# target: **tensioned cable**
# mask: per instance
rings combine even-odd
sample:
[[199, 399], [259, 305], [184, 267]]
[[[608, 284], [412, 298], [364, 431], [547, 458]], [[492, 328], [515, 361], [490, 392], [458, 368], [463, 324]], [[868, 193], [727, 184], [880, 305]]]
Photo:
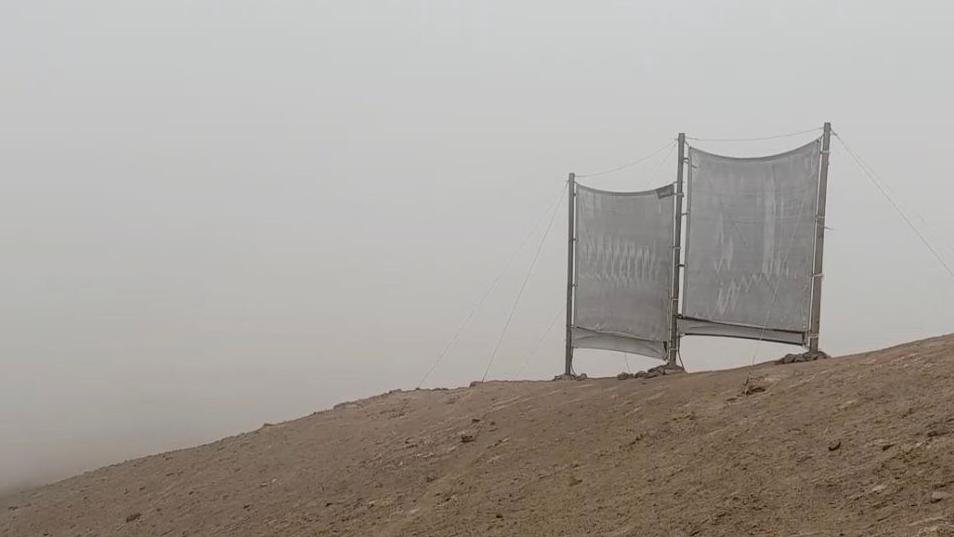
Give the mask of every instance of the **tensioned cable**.
[[650, 159], [661, 152], [674, 146], [678, 142], [672, 141], [653, 151], [653, 152], [638, 159], [616, 167], [611, 169], [583, 174], [576, 174], [576, 178], [586, 178], [595, 177], [617, 172], [631, 167]]
[[[555, 205], [545, 232], [539, 243], [535, 254], [518, 292], [512, 305], [506, 322], [496, 343], [484, 373], [482, 377], [481, 382], [485, 381], [491, 367], [495, 360], [497, 353], [511, 323], [520, 300], [537, 262], [543, 247], [551, 229], [557, 213], [557, 208]], [[561, 194], [560, 201], [563, 198]]]
[[[665, 162], [669, 161], [669, 159], [675, 150], [678, 143], [671, 145], [668, 152], [646, 173], [646, 177], [652, 180], [652, 179], [656, 178], [656, 174], [660, 171]], [[673, 182], [670, 180], [663, 180], [663, 182], [669, 183]]]
[[889, 202], [898, 214], [917, 236], [924, 245], [953, 279], [954, 277], [954, 271], [920, 230], [914, 224], [897, 202], [893, 199], [882, 184], [874, 170], [865, 164], [863, 160], [856, 154], [849, 147], [837, 133], [833, 133], [841, 145], [852, 158], [866, 176], [878, 190]]
[[[925, 227], [932, 228], [935, 232], [939, 231], [934, 223], [930, 221], [920, 212], [916, 206], [899, 202], [899, 206], [903, 207], [909, 214], [913, 215], [912, 221], [917, 221]], [[894, 196], [896, 201], [898, 200], [898, 192], [892, 188], [890, 184], [882, 181], [882, 185], [888, 193]], [[946, 248], [954, 255], [954, 247], [951, 243], [941, 242], [942, 246]], [[866, 161], [863, 161], [866, 166], [870, 169], [872, 168], [868, 165]], [[928, 232], [924, 232], [926, 236], [930, 236]]]
[[549, 321], [544, 331], [537, 340], [530, 353], [527, 354], [523, 364], [517, 375], [522, 375], [526, 370], [531, 359], [535, 357], [543, 343], [556, 324], [556, 322], [565, 312], [566, 308], [565, 304], [561, 304], [559, 308], [555, 312]]
[[811, 129], [776, 135], [747, 138], [706, 138], [685, 136], [687, 140], [690, 140], [706, 142], [743, 142], [762, 141], [769, 140], [792, 137], [806, 134], [821, 131], [823, 127], [817, 127]]
[[[472, 320], [490, 295], [508, 271], [519, 253], [523, 250], [544, 220], [542, 218], [532, 226], [530, 231], [517, 248], [509, 257], [503, 268], [497, 275], [463, 321], [457, 328], [452, 337], [439, 354], [430, 368], [418, 384], [416, 388], [420, 388], [429, 376], [437, 367], [456, 343], [464, 330]], [[555, 211], [563, 197], [566, 183], [562, 182], [559, 196], [548, 211]], [[547, 213], [543, 213], [544, 218]]]

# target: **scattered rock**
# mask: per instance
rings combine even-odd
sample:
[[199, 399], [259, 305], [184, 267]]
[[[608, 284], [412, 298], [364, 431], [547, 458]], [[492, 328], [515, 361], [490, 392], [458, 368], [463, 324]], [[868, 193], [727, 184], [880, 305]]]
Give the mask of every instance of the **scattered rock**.
[[951, 497], [951, 494], [946, 492], [940, 491], [932, 491], [930, 498], [930, 503], [936, 503], [942, 501]]
[[685, 373], [685, 369], [683, 367], [676, 365], [671, 365], [667, 363], [647, 370], [647, 373], [657, 372], [660, 375], [670, 375], [674, 374]]
[[645, 371], [639, 371], [635, 373], [622, 372], [618, 374], [616, 378], [619, 380], [624, 380], [633, 378], [640, 379], [648, 379], [666, 375], [681, 373], [685, 372], [684, 368], [674, 365], [664, 364], [649, 369]]
[[461, 434], [460, 439], [462, 443], [467, 443], [474, 442], [475, 440], [475, 435], [467, 433]]
[[137, 512], [131, 514], [126, 517], [125, 522], [130, 523], [140, 518], [141, 517], [141, 513]]
[[788, 354], [774, 362], [779, 365], [780, 365], [813, 361], [821, 359], [827, 359], [831, 357], [828, 354], [821, 351], [808, 351], [800, 354]]
[[583, 480], [579, 478], [574, 476], [575, 477], [571, 477], [569, 484], [571, 486], [575, 486], [580, 484], [584, 481]]
[[474, 417], [471, 420], [472, 423], [478, 423], [482, 420], [480, 418]]
[[579, 374], [569, 374], [571, 375], [564, 374], [558, 375], [553, 378], [554, 381], [573, 380], [578, 380], [576, 381], [585, 380], [589, 377], [584, 373]]
[[838, 440], [828, 444], [828, 451], [835, 451], [841, 448], [841, 442], [842, 441]]
[[477, 380], [470, 382], [469, 387], [473, 388], [483, 383], [481, 382], [483, 381], [475, 381]]
[[921, 442], [917, 442], [913, 444], [906, 444], [902, 445], [900, 449], [901, 449], [902, 453], [906, 455], [922, 447], [923, 443]]
[[743, 393], [746, 397], [758, 393], [766, 392], [766, 388], [764, 386], [756, 384], [748, 384], [743, 388]]
[[742, 387], [742, 396], [749, 396], [754, 394], [759, 393], [765, 392], [767, 388], [763, 384], [759, 383], [760, 378], [754, 378], [748, 377]]
[[13, 511], [18, 509], [18, 506], [16, 505], [10, 505], [9, 507], [8, 505], [8, 510]]
[[496, 515], [495, 513], [495, 518], [500, 519], [504, 518], [503, 517], [503, 515], [499, 513], [497, 513]]

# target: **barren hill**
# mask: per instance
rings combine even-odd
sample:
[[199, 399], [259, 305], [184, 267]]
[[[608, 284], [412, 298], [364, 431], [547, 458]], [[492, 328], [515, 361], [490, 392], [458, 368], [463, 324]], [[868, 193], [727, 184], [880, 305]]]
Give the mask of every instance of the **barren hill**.
[[954, 535], [954, 335], [858, 355], [809, 363], [668, 376], [651, 379], [542, 382], [489, 382], [468, 388], [390, 393], [198, 447], [125, 462], [0, 500], [0, 536], [354, 535], [359, 536], [451, 535], [512, 536], [784, 535], [789, 536]]

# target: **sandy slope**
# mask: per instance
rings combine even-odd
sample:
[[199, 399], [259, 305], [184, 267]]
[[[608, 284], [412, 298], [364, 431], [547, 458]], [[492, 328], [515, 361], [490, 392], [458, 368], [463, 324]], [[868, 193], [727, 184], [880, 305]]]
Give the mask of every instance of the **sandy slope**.
[[4, 499], [0, 507], [0, 536], [171, 535], [441, 535], [639, 535], [954, 535], [954, 335], [855, 356], [805, 364], [748, 368], [641, 380], [602, 379], [578, 382], [493, 382], [462, 389], [390, 393], [199, 447], [126, 462]]

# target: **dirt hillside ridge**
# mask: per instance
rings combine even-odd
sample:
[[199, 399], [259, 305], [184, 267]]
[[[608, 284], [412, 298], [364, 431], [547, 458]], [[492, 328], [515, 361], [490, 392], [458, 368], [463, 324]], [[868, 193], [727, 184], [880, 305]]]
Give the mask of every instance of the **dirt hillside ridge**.
[[774, 535], [795, 536], [954, 535], [954, 336], [949, 335], [849, 357], [783, 366], [764, 364], [749, 368], [642, 379], [545, 382], [489, 382], [452, 390], [396, 391], [193, 448], [128, 461], [0, 499], [0, 536], [371, 536], [533, 536]]

